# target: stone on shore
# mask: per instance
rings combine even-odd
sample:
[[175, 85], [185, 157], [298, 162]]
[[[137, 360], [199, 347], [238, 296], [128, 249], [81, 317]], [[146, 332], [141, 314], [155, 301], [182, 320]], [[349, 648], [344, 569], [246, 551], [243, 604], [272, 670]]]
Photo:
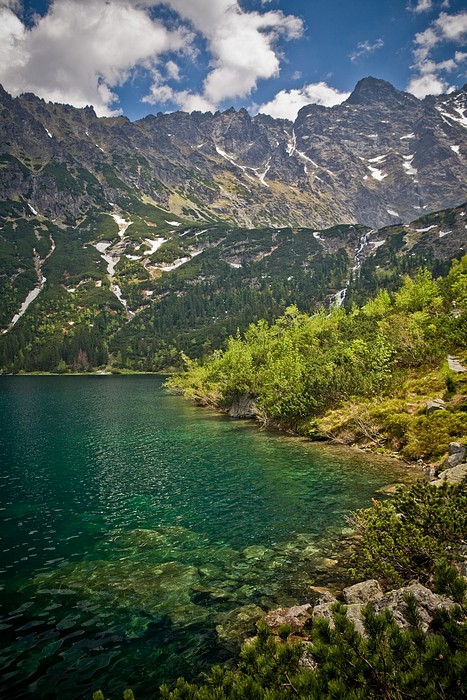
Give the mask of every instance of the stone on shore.
[[361, 604], [365, 604], [376, 601], [383, 596], [383, 591], [378, 581], [374, 579], [370, 579], [346, 588], [343, 591], [344, 600], [348, 605], [357, 603]]
[[423, 632], [427, 632], [431, 630], [432, 622], [437, 610], [442, 609], [448, 609], [454, 605], [454, 602], [446, 596], [433, 593], [431, 590], [419, 583], [412, 584], [395, 590], [390, 591], [372, 605], [376, 613], [386, 609], [391, 610], [396, 623], [401, 628], [408, 628], [409, 624], [404, 615], [406, 606], [405, 599], [407, 594], [413, 595], [417, 603], [417, 608], [421, 623], [421, 628]]
[[229, 416], [235, 418], [253, 418], [256, 416], [255, 397], [247, 393], [235, 395], [229, 411]]
[[444, 483], [453, 484], [458, 484], [467, 478], [467, 463], [462, 463], [450, 468], [445, 470], [439, 473], [438, 478], [430, 483], [432, 486], [439, 487]]
[[449, 444], [448, 451], [449, 455], [446, 459], [444, 463], [444, 468], [448, 469], [456, 466], [464, 461], [466, 450], [465, 446], [458, 442], [452, 442]]
[[306, 624], [310, 618], [310, 608], [313, 607], [309, 604], [291, 606], [290, 608], [280, 608], [271, 611], [266, 615], [265, 620], [273, 633], [276, 633], [281, 626], [288, 625], [292, 634], [301, 634], [303, 631]]

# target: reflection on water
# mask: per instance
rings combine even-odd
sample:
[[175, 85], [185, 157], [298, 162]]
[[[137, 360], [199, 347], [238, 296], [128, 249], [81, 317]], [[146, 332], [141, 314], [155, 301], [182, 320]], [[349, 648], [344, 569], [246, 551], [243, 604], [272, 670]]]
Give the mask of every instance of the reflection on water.
[[231, 654], [232, 622], [239, 607], [248, 606], [253, 625], [259, 610], [306, 599], [309, 585], [333, 583], [342, 575], [335, 561], [336, 541], [345, 528], [345, 514], [368, 503], [378, 487], [406, 476], [397, 464], [291, 438], [262, 432], [250, 423], [230, 421], [163, 392], [159, 377], [0, 377], [0, 511], [1, 533], [0, 607], [2, 693], [17, 698], [84, 698], [99, 686], [117, 698], [130, 685], [140, 700], [153, 696], [158, 685], [181, 674], [190, 675]]

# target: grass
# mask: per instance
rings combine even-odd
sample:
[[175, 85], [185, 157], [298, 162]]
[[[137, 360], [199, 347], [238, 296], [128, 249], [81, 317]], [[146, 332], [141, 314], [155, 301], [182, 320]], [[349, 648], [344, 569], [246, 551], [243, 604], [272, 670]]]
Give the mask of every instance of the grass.
[[[449, 385], [447, 363], [435, 369], [420, 368], [411, 371], [407, 379], [401, 382], [397, 378], [391, 396], [377, 397], [370, 400], [350, 401], [344, 402], [339, 408], [329, 411], [322, 417], [317, 419], [313, 428], [320, 435], [327, 436], [341, 443], [358, 445], [398, 454], [410, 460], [421, 459], [437, 463], [445, 454], [450, 441], [464, 442], [467, 434], [467, 415], [464, 398], [467, 393], [467, 376], [458, 373]], [[427, 403], [436, 398], [442, 398], [446, 403], [446, 410], [426, 414]]]

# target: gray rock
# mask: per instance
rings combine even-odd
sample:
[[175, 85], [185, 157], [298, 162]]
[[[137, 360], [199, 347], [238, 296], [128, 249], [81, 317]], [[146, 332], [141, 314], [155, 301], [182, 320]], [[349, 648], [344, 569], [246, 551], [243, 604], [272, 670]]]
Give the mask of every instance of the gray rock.
[[255, 397], [247, 393], [239, 394], [234, 397], [231, 407], [229, 411], [229, 416], [235, 418], [254, 418], [256, 414], [255, 401]]
[[366, 604], [377, 600], [383, 596], [383, 591], [378, 581], [373, 579], [358, 583], [343, 590], [343, 594], [346, 604], [353, 604], [357, 603], [362, 604]]
[[347, 606], [346, 614], [348, 619], [352, 622], [357, 632], [365, 636], [365, 630], [362, 619], [362, 611], [365, 606], [361, 603], [352, 603]]
[[445, 483], [456, 484], [460, 483], [467, 478], [467, 463], [458, 464], [458, 465], [440, 472], [437, 480], [430, 482], [432, 486], [438, 487]]
[[402, 628], [410, 627], [404, 615], [406, 604], [404, 598], [407, 593], [413, 594], [418, 604], [418, 612], [420, 616], [422, 629], [425, 633], [430, 630], [433, 618], [437, 609], [449, 609], [455, 603], [448, 597], [436, 594], [418, 582], [408, 586], [393, 590], [387, 593], [372, 605], [375, 611], [379, 612], [386, 608], [391, 611], [398, 626]]
[[465, 446], [458, 442], [452, 442], [449, 444], [448, 451], [449, 455], [446, 459], [444, 463], [444, 468], [449, 469], [455, 467], [463, 462], [465, 457], [466, 451]]
[[[450, 598], [436, 594], [421, 584], [416, 583], [383, 594], [379, 585], [376, 581], [370, 580], [344, 590], [344, 594], [347, 601], [352, 600], [346, 607], [346, 615], [359, 633], [365, 634], [363, 623], [363, 611], [366, 606], [363, 601], [368, 598], [367, 603], [378, 613], [385, 609], [391, 610], [397, 625], [401, 628], [407, 628], [409, 624], [405, 617], [406, 603], [403, 597], [409, 592], [416, 598], [423, 631], [430, 631], [436, 610], [441, 608], [448, 609], [454, 604]], [[325, 618], [333, 629], [334, 626], [333, 618], [331, 609], [334, 603], [330, 601], [316, 605], [311, 614], [312, 619]], [[357, 602], [358, 597], [362, 599]]]
[[334, 626], [333, 617], [331, 609], [336, 601], [330, 601], [328, 602], [320, 603], [313, 608], [311, 616], [313, 621], [319, 618], [325, 618], [330, 624], [331, 628], [335, 627]]
[[447, 355], [449, 356], [447, 357], [449, 369], [457, 373], [462, 373], [467, 372], [467, 368], [461, 364], [461, 363], [457, 357]]
[[325, 603], [333, 603], [337, 602], [337, 598], [329, 591], [324, 591], [320, 596], [318, 600], [317, 605], [319, 605]]
[[[359, 633], [364, 634], [364, 628], [362, 620], [362, 611], [365, 606], [361, 603], [352, 603], [346, 606], [346, 614], [348, 619], [353, 623], [355, 628]], [[319, 618], [323, 618], [327, 620], [332, 630], [335, 627], [334, 623], [332, 609], [333, 606], [336, 601], [331, 601], [315, 606], [312, 612], [312, 620], [315, 620]]]
[[451, 442], [448, 447], [448, 451], [449, 455], [453, 455], [459, 453], [463, 453], [461, 454], [465, 455], [466, 450], [465, 446], [458, 442]]
[[429, 414], [435, 411], [442, 410], [446, 410], [446, 407], [445, 403], [442, 399], [438, 398], [428, 402], [426, 408], [426, 414]]
[[304, 650], [299, 662], [299, 666], [308, 670], [313, 671], [317, 671], [318, 665], [313, 656], [312, 651], [312, 642], [303, 642]]
[[448, 469], [455, 467], [463, 462], [465, 454], [465, 449], [464, 452], [459, 452], [449, 455], [446, 459], [444, 463], [444, 466]]
[[293, 606], [289, 608], [279, 608], [268, 613], [264, 619], [273, 632], [277, 632], [280, 627], [284, 625], [290, 625], [291, 633], [296, 634], [300, 634], [303, 630], [306, 623], [310, 617], [310, 603], [298, 606]]

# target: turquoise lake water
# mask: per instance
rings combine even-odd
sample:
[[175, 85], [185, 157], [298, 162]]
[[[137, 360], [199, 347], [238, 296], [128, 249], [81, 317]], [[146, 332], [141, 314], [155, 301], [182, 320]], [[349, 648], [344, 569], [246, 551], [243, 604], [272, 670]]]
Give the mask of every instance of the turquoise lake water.
[[250, 612], [310, 600], [309, 586], [332, 584], [341, 576], [333, 558], [350, 510], [368, 505], [379, 487], [408, 476], [397, 463], [322, 445], [259, 430], [255, 423], [229, 420], [163, 391], [161, 378], [150, 376], [64, 376], [60, 377], [0, 377], [0, 696], [14, 698], [89, 698], [98, 687], [114, 700], [129, 686], [140, 700], [156, 696], [159, 685], [182, 675], [193, 677], [201, 670], [231, 657], [235, 647], [229, 626], [243, 607]]

